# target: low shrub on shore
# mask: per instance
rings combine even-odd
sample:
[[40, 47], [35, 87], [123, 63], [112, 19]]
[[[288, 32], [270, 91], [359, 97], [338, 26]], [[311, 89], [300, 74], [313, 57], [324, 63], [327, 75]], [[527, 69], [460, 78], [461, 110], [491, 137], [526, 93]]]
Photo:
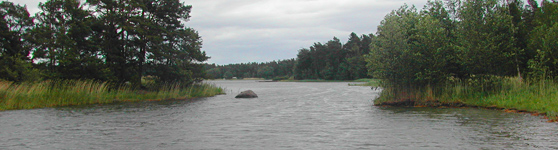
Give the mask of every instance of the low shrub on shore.
[[136, 101], [153, 100], [178, 99], [185, 99], [199, 97], [207, 97], [217, 95], [223, 93], [223, 89], [210, 84], [196, 84], [185, 87], [178, 84], [171, 84], [162, 86], [157, 90], [152, 90], [148, 91], [142, 90], [135, 90], [127, 86], [120, 86], [114, 89], [108, 82], [99, 82], [87, 80], [66, 80], [62, 81], [46, 81], [35, 83], [16, 83], [5, 81], [0, 81], [0, 110], [21, 109], [28, 109], [46, 107], [92, 104], [99, 104], [126, 101], [132, 102]]

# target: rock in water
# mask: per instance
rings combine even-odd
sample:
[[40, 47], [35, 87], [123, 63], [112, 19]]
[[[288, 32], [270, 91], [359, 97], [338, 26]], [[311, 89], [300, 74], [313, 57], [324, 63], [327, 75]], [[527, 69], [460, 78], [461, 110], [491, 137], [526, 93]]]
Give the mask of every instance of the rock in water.
[[251, 90], [246, 90], [248, 91], [244, 91], [237, 95], [235, 98], [256, 98], [258, 97], [256, 93], [255, 93]]

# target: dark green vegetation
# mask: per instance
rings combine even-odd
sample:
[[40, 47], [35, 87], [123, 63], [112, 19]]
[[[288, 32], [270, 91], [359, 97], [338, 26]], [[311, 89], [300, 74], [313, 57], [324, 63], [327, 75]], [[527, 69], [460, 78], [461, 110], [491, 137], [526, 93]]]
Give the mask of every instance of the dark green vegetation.
[[556, 78], [558, 74], [557, 58], [558, 50], [558, 2], [544, 1], [539, 5], [535, 0], [529, 0], [527, 5], [517, 0], [502, 1], [494, 0], [478, 0], [458, 1], [452, 0], [445, 3], [438, 1], [430, 1], [421, 12], [413, 7], [404, 6], [387, 15], [378, 28], [377, 36], [372, 41], [370, 54], [366, 56], [369, 71], [374, 77], [382, 79], [384, 90], [375, 104], [380, 105], [423, 105], [464, 104], [474, 106], [493, 107], [545, 113], [550, 116], [554, 117], [558, 116], [558, 106]]
[[[160, 99], [211, 96], [218, 92], [192, 92], [199, 90], [222, 90], [212, 86], [197, 84], [205, 75], [202, 63], [209, 58], [201, 49], [202, 42], [196, 30], [184, 26], [184, 22], [190, 18], [191, 7], [176, 0], [50, 0], [39, 4], [41, 11], [31, 17], [26, 8], [7, 1], [0, 2], [0, 76], [2, 87], [0, 97], [0, 109], [13, 109], [111, 102], [115, 100], [124, 101], [133, 101], [145, 99]], [[152, 82], [142, 84], [142, 78]]]
[[206, 64], [205, 67], [207, 74], [207, 78], [212, 79], [232, 79], [234, 76], [238, 79], [251, 78], [260, 78], [280, 80], [287, 79], [293, 74], [293, 68], [295, 61], [294, 59], [288, 59], [286, 60], [282, 60], [263, 63], [248, 63], [234, 64], [224, 65]]
[[374, 35], [362, 35], [360, 38], [356, 33], [351, 33], [348, 41], [343, 45], [340, 40], [334, 37], [333, 39], [324, 44], [320, 43], [316, 43], [308, 49], [305, 48], [300, 50], [297, 56], [297, 61], [294, 70], [294, 79], [314, 79], [337, 80], [353, 80], [363, 78], [368, 78], [366, 66], [366, 62], [364, 60], [364, 55], [370, 52], [369, 44], [374, 37]]
[[19, 82], [24, 81], [36, 81], [48, 79], [91, 79], [116, 83], [130, 82], [134, 87], [139, 87], [143, 76], [155, 77], [156, 81], [162, 83], [179, 82], [187, 84], [193, 82], [197, 78], [203, 77], [203, 67], [200, 63], [210, 58], [200, 49], [202, 43], [199, 35], [195, 30], [184, 26], [183, 21], [187, 21], [190, 17], [191, 6], [185, 5], [177, 0], [167, 0], [163, 1], [151, 0], [88, 0], [83, 3], [78, 0], [50, 0], [39, 4], [41, 11], [31, 17], [25, 8], [7, 1], [1, 2], [0, 7], [0, 29], [2, 34], [0, 62], [3, 66], [0, 70], [0, 79]]

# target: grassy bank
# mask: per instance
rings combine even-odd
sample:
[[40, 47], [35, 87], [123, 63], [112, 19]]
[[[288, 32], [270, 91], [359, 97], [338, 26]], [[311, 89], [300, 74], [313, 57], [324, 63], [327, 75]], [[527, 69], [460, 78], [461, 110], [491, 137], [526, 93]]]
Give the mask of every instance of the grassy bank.
[[379, 87], [380, 85], [380, 80], [378, 79], [358, 79], [353, 81], [354, 82], [363, 82], [365, 83], [361, 83], [349, 84], [349, 86], [364, 86]]
[[417, 106], [467, 106], [489, 108], [502, 109], [519, 112], [527, 112], [544, 114], [552, 120], [558, 119], [558, 83], [548, 80], [529, 83], [524, 82], [516, 78], [499, 78], [495, 80], [493, 79], [486, 81], [470, 81], [454, 83], [441, 87], [429, 87], [413, 88], [389, 87], [384, 89], [379, 98], [374, 101], [375, 105]]
[[47, 81], [36, 83], [25, 83], [17, 84], [5, 81], [0, 81], [0, 110], [23, 109], [76, 105], [95, 104], [100, 104], [118, 102], [127, 102], [144, 101], [148, 100], [153, 101], [157, 101], [169, 99], [185, 99], [199, 97], [207, 97], [217, 95], [223, 93], [223, 89], [210, 84], [198, 84], [183, 88], [179, 85], [170, 85], [164, 86], [158, 90], [150, 91], [134, 90], [125, 86], [115, 89], [111, 89], [108, 83], [91, 81], [71, 80], [73, 81]]

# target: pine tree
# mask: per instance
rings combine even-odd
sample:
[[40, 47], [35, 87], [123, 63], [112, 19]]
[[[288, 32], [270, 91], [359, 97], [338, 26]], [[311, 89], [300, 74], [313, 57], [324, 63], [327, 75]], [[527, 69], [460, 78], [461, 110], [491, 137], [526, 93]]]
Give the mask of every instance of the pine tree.
[[30, 53], [30, 45], [26, 38], [28, 30], [32, 27], [33, 21], [25, 7], [11, 3], [3, 0], [0, 4], [0, 79], [14, 81], [21, 81], [25, 80], [34, 74], [38, 74], [31, 67], [31, 60], [28, 58]]

